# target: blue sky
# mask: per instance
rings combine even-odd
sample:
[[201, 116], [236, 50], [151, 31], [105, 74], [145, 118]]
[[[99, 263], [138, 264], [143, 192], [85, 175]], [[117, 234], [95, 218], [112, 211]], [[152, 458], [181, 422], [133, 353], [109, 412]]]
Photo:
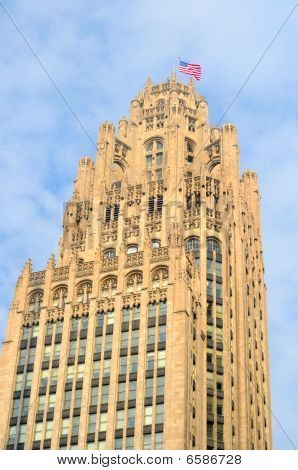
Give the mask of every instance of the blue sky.
[[[203, 0], [125, 1], [29, 0], [25, 2], [4, 0], [3, 2], [96, 143], [98, 125], [105, 120], [118, 121], [128, 111], [131, 100], [150, 75], [154, 82], [165, 80], [177, 64], [179, 56], [186, 61], [202, 63], [204, 77], [197, 88], [209, 103], [210, 122], [214, 124], [218, 120], [294, 5], [294, 1], [267, 0], [244, 2], [229, 0]], [[85, 155], [95, 156], [94, 147], [73, 117], [9, 19], [0, 7], [0, 26], [2, 46], [0, 50], [0, 264], [0, 335], [3, 340], [8, 309], [16, 280], [27, 258], [31, 256], [34, 271], [43, 269], [51, 251], [57, 251], [64, 203], [71, 195], [78, 159]], [[298, 183], [298, 121], [297, 8], [225, 117], [224, 121], [235, 123], [238, 127], [241, 155], [241, 169], [252, 168], [258, 173], [261, 195], [263, 242], [268, 294], [272, 403], [273, 411], [296, 444], [298, 440], [298, 403], [296, 398], [298, 386], [298, 350], [297, 333], [298, 275], [295, 246], [298, 241]], [[275, 449], [290, 449], [291, 443], [273, 419]]]

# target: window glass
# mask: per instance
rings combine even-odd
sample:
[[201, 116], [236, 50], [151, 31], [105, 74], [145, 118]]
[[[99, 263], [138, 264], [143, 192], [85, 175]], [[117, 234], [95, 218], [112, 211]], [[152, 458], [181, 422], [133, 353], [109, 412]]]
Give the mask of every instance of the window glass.
[[159, 248], [161, 245], [161, 243], [159, 239], [153, 239], [151, 243], [152, 244], [152, 248]]
[[124, 423], [124, 410], [118, 410], [116, 416], [116, 429], [123, 429]]
[[144, 409], [144, 425], [151, 425], [152, 423], [152, 406], [145, 406]]
[[46, 421], [45, 435], [45, 439], [51, 439], [52, 435], [53, 427], [53, 420], [49, 420], [51, 421]]
[[134, 408], [129, 408], [127, 414], [127, 428], [134, 428], [135, 426], [135, 415], [136, 409]]
[[126, 437], [126, 450], [133, 450], [134, 448], [134, 436], [129, 436], [131, 437]]
[[116, 252], [115, 249], [108, 249], [104, 251], [104, 258], [112, 258], [116, 256]]
[[107, 427], [107, 413], [101, 413], [99, 417], [99, 432], [103, 432], [106, 431]]
[[158, 450], [162, 450], [163, 448], [163, 433], [155, 433], [155, 449]]
[[136, 392], [137, 382], [135, 381], [130, 381], [129, 384], [129, 400], [136, 399]]
[[151, 434], [147, 434], [143, 436], [143, 449], [146, 450], [150, 450], [151, 448]]
[[162, 350], [157, 352], [157, 366], [158, 368], [162, 368], [165, 367], [166, 350]]
[[127, 252], [128, 254], [135, 253], [138, 251], [138, 246], [136, 245], [129, 245], [127, 248]]

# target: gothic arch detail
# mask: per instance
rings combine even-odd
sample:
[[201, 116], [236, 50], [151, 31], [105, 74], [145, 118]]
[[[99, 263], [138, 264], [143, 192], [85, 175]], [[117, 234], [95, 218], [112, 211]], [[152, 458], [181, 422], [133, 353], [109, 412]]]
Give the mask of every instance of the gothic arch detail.
[[52, 303], [53, 307], [64, 308], [65, 306], [65, 301], [67, 296], [68, 290], [67, 286], [63, 285], [60, 285], [53, 290], [52, 297]]
[[168, 276], [169, 278], [168, 268], [164, 266], [161, 266], [154, 269], [151, 275], [151, 280], [152, 288], [155, 289], [162, 289], [167, 287], [168, 283]]
[[79, 283], [76, 288], [76, 302], [85, 304], [89, 304], [90, 299], [90, 295], [92, 291], [92, 282], [90, 281], [84, 281], [80, 283]]
[[104, 279], [101, 284], [101, 297], [104, 298], [110, 298], [115, 296], [116, 295], [117, 285], [117, 277], [115, 276], [109, 276]]
[[130, 273], [126, 278], [126, 293], [135, 293], [141, 291], [142, 288], [143, 278], [142, 272], [138, 271], [137, 271]]

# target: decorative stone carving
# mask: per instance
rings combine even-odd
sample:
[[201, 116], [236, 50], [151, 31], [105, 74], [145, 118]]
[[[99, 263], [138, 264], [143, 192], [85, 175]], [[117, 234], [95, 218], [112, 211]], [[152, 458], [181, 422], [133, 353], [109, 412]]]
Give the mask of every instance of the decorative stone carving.
[[30, 273], [29, 284], [31, 287], [36, 286], [44, 284], [45, 280], [45, 275], [46, 271], [40, 271], [36, 272], [32, 272]]
[[47, 309], [46, 316], [46, 321], [49, 322], [55, 322], [63, 320], [64, 316], [64, 308], [63, 308], [53, 307], [55, 308]]
[[89, 281], [84, 281], [79, 284], [76, 289], [76, 296], [77, 302], [84, 304], [88, 304], [89, 303], [90, 295], [92, 291], [92, 282], [88, 280]]
[[151, 261], [154, 262], [163, 261], [168, 260], [169, 255], [168, 251], [168, 247], [159, 247], [161, 248], [156, 248], [152, 249], [151, 254]]
[[152, 274], [151, 279], [152, 288], [155, 289], [162, 289], [168, 286], [168, 279], [169, 275], [167, 267], [159, 267], [154, 270]]
[[72, 315], [73, 317], [80, 318], [89, 314], [90, 308], [90, 307], [89, 303], [77, 303], [72, 306]]
[[74, 254], [79, 251], [84, 251], [85, 249], [86, 234], [87, 233], [78, 231], [79, 232], [72, 233], [72, 240], [70, 244], [70, 247], [73, 254]]
[[115, 298], [103, 298], [98, 301], [97, 300], [97, 305], [98, 311], [102, 313], [106, 313], [109, 311], [110, 311], [114, 310], [115, 304]]
[[159, 303], [159, 302], [167, 300], [167, 288], [161, 289], [157, 288], [159, 289], [155, 289], [148, 292], [149, 302], [150, 303]]
[[34, 324], [38, 324], [39, 322], [40, 313], [43, 301], [44, 293], [42, 290], [38, 290], [33, 292], [29, 295], [28, 301], [28, 305], [23, 318], [23, 325], [29, 326], [30, 325]]
[[63, 267], [55, 268], [54, 270], [53, 281], [58, 281], [67, 280], [69, 276], [69, 266], [65, 266]]
[[125, 266], [126, 268], [135, 267], [143, 265], [143, 252], [138, 252], [136, 253], [132, 253], [127, 255], [126, 260]]
[[183, 242], [182, 238], [182, 234], [178, 223], [176, 222], [174, 222], [170, 225], [168, 239], [170, 245], [175, 246], [181, 247]]
[[139, 293], [130, 293], [128, 294], [127, 294], [122, 297], [122, 301], [123, 307], [131, 308], [135, 306], [139, 306], [141, 303], [141, 294]]
[[116, 159], [125, 160], [128, 152], [130, 149], [130, 147], [126, 144], [120, 140], [116, 138], [115, 141], [115, 151], [114, 151]]
[[110, 276], [106, 278], [105, 278], [101, 286], [101, 294], [102, 298], [110, 298], [115, 296], [116, 295], [117, 283], [117, 277], [115, 276]]
[[90, 262], [79, 263], [77, 269], [76, 277], [92, 276], [93, 274], [94, 266], [94, 262], [92, 261], [88, 261]]
[[52, 303], [53, 307], [63, 308], [64, 309], [66, 297], [67, 297], [67, 287], [65, 286], [59, 286], [53, 291], [52, 298]]
[[102, 271], [105, 272], [116, 270], [118, 270], [118, 257], [114, 256], [116, 257], [108, 258], [103, 258], [102, 261]]
[[141, 272], [134, 272], [128, 276], [126, 280], [126, 290], [127, 294], [134, 293], [141, 291], [142, 287], [143, 280], [143, 276]]

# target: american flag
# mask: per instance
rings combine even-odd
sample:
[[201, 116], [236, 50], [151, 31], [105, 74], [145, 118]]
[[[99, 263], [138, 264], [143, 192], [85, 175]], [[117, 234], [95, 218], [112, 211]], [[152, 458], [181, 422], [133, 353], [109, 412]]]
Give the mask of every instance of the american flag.
[[192, 64], [184, 62], [180, 60], [179, 64], [178, 69], [180, 72], [194, 76], [197, 80], [200, 80], [201, 78], [202, 73], [201, 70], [201, 66], [198, 64]]

